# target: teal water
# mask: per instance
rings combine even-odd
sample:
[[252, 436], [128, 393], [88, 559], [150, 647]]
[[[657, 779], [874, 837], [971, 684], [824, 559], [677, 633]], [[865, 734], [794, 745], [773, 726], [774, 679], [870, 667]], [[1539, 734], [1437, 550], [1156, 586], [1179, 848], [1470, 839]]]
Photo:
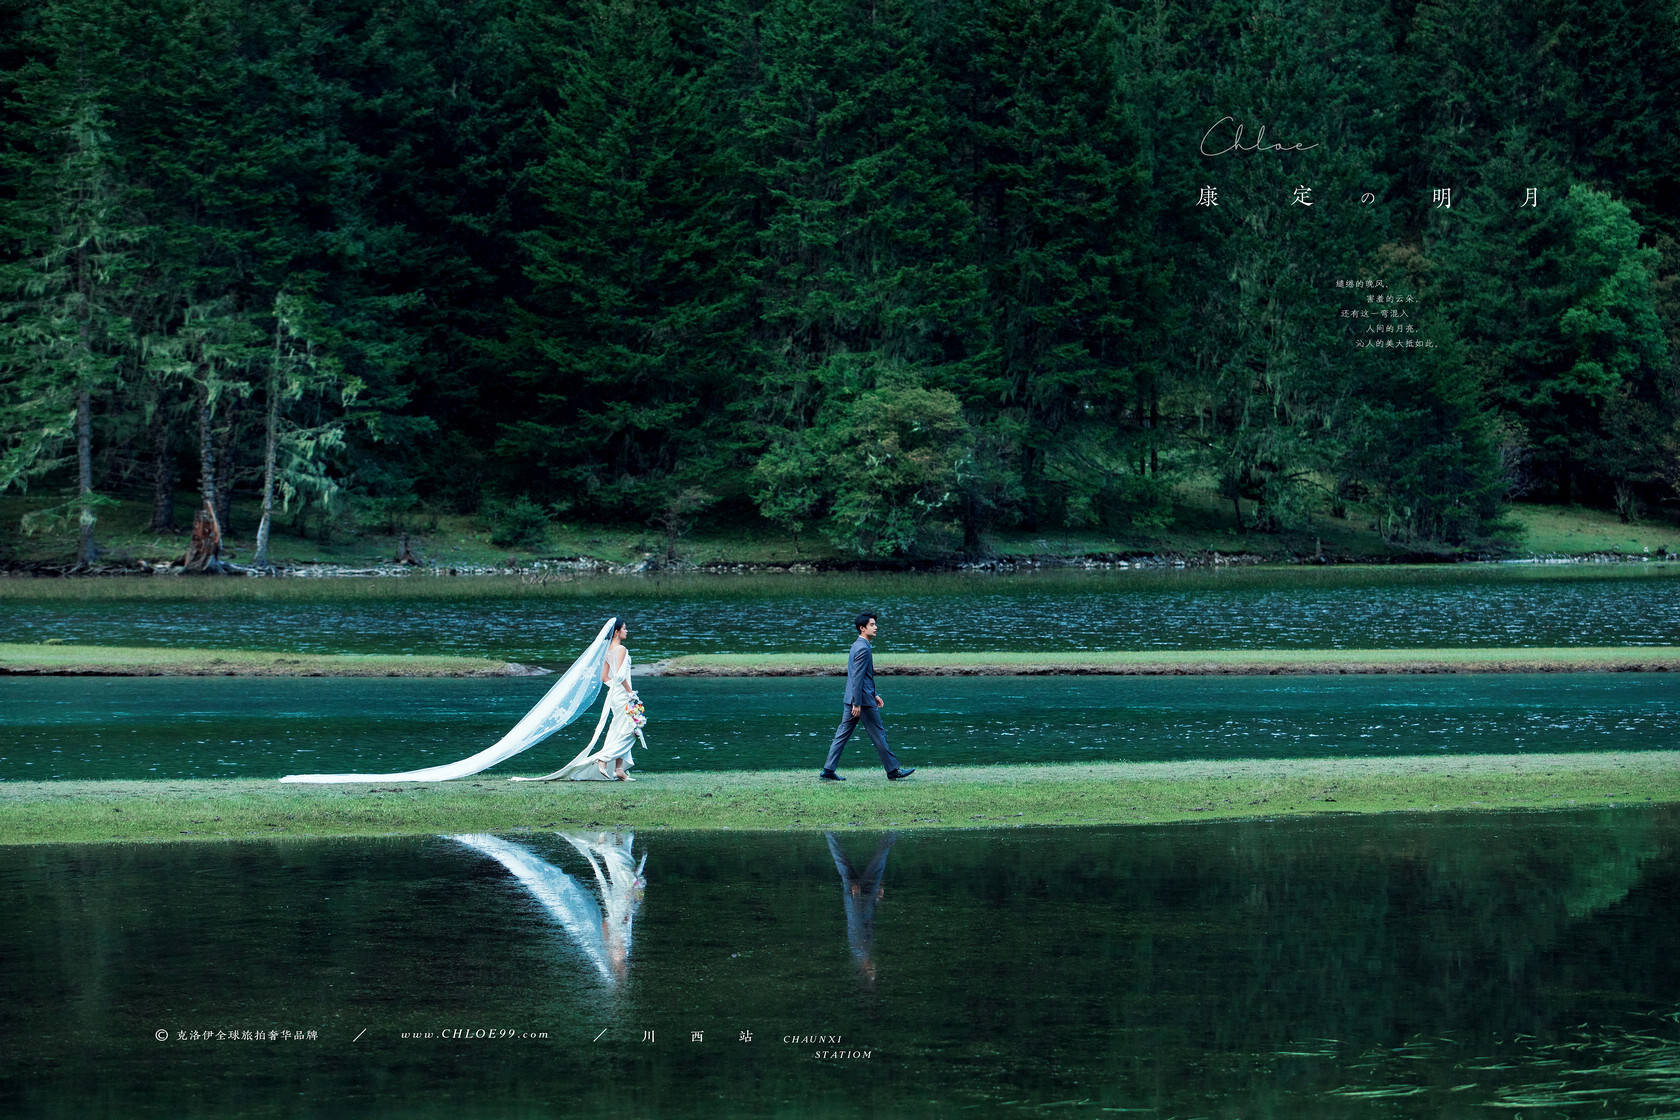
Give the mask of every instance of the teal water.
[[1668, 808], [1572, 813], [1381, 817], [1118, 829], [948, 833], [570, 835], [0, 849], [8, 921], [0, 926], [0, 1115], [35, 1117], [907, 1117], [989, 1115], [1365, 1118], [1523, 1116], [1526, 1120], [1671, 1115], [1680, 1104], [1680, 814]]
[[0, 611], [10, 640], [302, 651], [471, 655], [564, 667], [612, 613], [632, 619], [634, 651], [643, 662], [692, 653], [834, 650], [840, 658], [854, 635], [850, 620], [863, 607], [880, 611], [883, 651], [1314, 648], [1520, 647], [1676, 644], [1680, 633], [1680, 565], [1666, 564], [1586, 574], [1498, 565], [1426, 569], [1287, 569], [1171, 572], [1117, 571], [1043, 574], [845, 575], [741, 579], [707, 576], [577, 581], [551, 587], [526, 587], [509, 579], [371, 583], [348, 586], [247, 580], [206, 591], [199, 585], [129, 583], [132, 598], [34, 599], [0, 585]]
[[[1680, 748], [1680, 695], [1670, 674], [1592, 674], [1151, 678], [1101, 677], [880, 678], [890, 740], [906, 763], [917, 766], [1245, 758], [1287, 758]], [[268, 778], [294, 773], [399, 771], [463, 758], [496, 741], [545, 692], [552, 679], [491, 680], [156, 678], [0, 678], [0, 780]], [[819, 766], [838, 721], [840, 678], [648, 679], [637, 682], [652, 718], [636, 760], [643, 773]], [[596, 724], [592, 714], [491, 773], [544, 773], [572, 757]], [[861, 739], [848, 746], [845, 765], [873, 767], [874, 753]]]

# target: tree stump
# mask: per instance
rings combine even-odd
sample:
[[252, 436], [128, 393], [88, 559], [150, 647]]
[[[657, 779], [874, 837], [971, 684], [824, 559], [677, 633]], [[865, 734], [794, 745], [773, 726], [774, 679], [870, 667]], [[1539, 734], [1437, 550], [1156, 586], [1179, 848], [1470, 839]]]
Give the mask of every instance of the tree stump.
[[189, 548], [182, 562], [183, 567], [187, 572], [210, 573], [221, 573], [228, 569], [220, 558], [221, 546], [221, 530], [213, 509], [207, 504], [195, 514]]

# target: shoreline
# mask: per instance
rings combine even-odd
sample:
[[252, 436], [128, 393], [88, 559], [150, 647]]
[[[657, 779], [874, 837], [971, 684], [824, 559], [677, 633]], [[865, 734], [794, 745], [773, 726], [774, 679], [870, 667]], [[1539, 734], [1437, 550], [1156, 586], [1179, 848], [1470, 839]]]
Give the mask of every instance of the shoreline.
[[1114, 826], [1368, 813], [1548, 810], [1680, 803], [1680, 750], [1606, 753], [1061, 764], [1048, 766], [924, 767], [908, 782], [890, 783], [860, 767], [846, 784], [817, 783], [814, 771], [643, 772], [633, 784], [589, 782], [529, 783], [495, 771], [444, 783], [368, 783], [304, 786], [263, 779], [122, 781], [0, 782], [0, 847], [56, 843], [142, 843], [367, 837], [568, 829], [779, 831]]
[[229, 561], [216, 573], [191, 573], [172, 560], [134, 558], [82, 568], [73, 563], [10, 560], [0, 564], [0, 580], [154, 578], [192, 581], [231, 579], [577, 578], [581, 576], [625, 576], [773, 574], [856, 574], [1031, 573], [1035, 571], [1189, 571], [1224, 568], [1452, 568], [1482, 563], [1503, 566], [1602, 566], [1606, 568], [1678, 563], [1680, 552], [1661, 547], [1639, 551], [1610, 546], [1582, 551], [1523, 551], [1519, 549], [1423, 549], [1403, 547], [1373, 552], [1255, 547], [1190, 547], [1155, 549], [1108, 547], [1060, 552], [992, 552], [983, 556], [876, 557], [836, 556], [779, 559], [663, 559], [650, 553], [624, 562], [583, 554], [531, 554], [490, 561], [435, 559], [412, 564], [373, 558], [366, 562], [288, 559], [258, 569]]
[[397, 655], [321, 654], [225, 649], [91, 646], [85, 645], [0, 643], [0, 677], [71, 677], [94, 676], [129, 677], [353, 677], [472, 678], [546, 675], [550, 671], [517, 663], [462, 657]]
[[400, 562], [284, 561], [259, 569], [229, 562], [221, 572], [188, 572], [172, 561], [136, 560], [84, 568], [68, 563], [0, 563], [0, 580], [93, 580], [141, 577], [215, 582], [223, 579], [337, 580], [512, 577], [521, 579], [655, 575], [754, 575], [1002, 573], [1045, 571], [1161, 571], [1264, 567], [1288, 568], [1509, 566], [1606, 567], [1661, 565], [1680, 561], [1680, 555], [1665, 548], [1640, 552], [1607, 548], [1582, 552], [1440, 551], [1398, 549], [1385, 553], [1334, 553], [1195, 548], [1182, 550], [1103, 550], [1062, 553], [1003, 553], [982, 557], [876, 559], [849, 557], [777, 560], [718, 559], [665, 561], [652, 555], [621, 563], [585, 555], [511, 557], [500, 562]]
[[[885, 676], [1190, 676], [1680, 672], [1680, 647], [1583, 647], [1579, 648], [1514, 648], [1299, 650], [1192, 650], [1067, 652], [879, 653], [876, 667]], [[450, 678], [549, 676], [556, 670], [482, 658], [363, 654], [311, 654], [268, 651], [0, 643], [0, 677], [43, 676]], [[771, 678], [845, 675], [846, 667], [842, 653], [816, 653], [683, 655], [639, 667], [641, 677]]]
[[[1157, 676], [1350, 675], [1500, 673], [1680, 672], [1680, 647], [1481, 648], [1478, 649], [1228, 650], [1105, 651], [1078, 653], [970, 653], [878, 654], [874, 663], [882, 676]], [[642, 672], [646, 676], [746, 677], [845, 676], [845, 660], [834, 654], [715, 654], [678, 657], [658, 662]]]

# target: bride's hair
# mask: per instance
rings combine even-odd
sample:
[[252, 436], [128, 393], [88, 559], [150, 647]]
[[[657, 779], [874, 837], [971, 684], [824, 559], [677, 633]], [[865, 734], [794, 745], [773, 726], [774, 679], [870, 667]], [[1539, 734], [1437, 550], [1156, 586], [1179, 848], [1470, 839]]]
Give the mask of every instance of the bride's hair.
[[614, 616], [614, 620], [613, 635], [616, 636], [619, 631], [625, 629], [628, 624], [628, 620], [626, 616], [620, 614]]

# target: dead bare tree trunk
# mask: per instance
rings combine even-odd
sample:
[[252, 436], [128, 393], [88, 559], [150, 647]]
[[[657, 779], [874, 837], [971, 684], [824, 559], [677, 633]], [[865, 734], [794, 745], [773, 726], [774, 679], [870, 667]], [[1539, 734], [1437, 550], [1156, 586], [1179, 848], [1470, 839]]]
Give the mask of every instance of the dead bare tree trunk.
[[[98, 556], [94, 536], [96, 517], [92, 501], [93, 495], [91, 392], [84, 380], [77, 394], [75, 428], [77, 450], [79, 507], [78, 516], [79, 528], [78, 567], [90, 568]], [[93, 280], [88, 258], [88, 247], [85, 243], [76, 253], [75, 267], [81, 305], [78, 328], [80, 351], [84, 359], [92, 355]]]
[[280, 330], [276, 329], [275, 353], [270, 372], [267, 396], [266, 422], [262, 492], [262, 510], [257, 532], [255, 552], [252, 563], [255, 568], [269, 567], [268, 547], [273, 506], [277, 452], [279, 413], [279, 389], [277, 372], [281, 358]]
[[169, 452], [169, 432], [160, 407], [152, 420], [153, 452], [154, 456], [153, 473], [153, 511], [149, 529], [158, 532], [173, 532], [176, 528], [174, 510], [174, 468]]
[[201, 499], [213, 512], [217, 502], [216, 478], [212, 432], [212, 412], [207, 388], [204, 400], [200, 401], [199, 416], [199, 446]]
[[91, 398], [88, 390], [84, 387], [78, 394], [75, 426], [76, 432], [78, 468], [78, 488], [80, 498], [78, 564], [82, 568], [91, 567], [99, 555], [94, 538], [96, 518], [92, 504], [93, 492], [93, 479], [91, 439]]
[[212, 411], [207, 393], [200, 405], [200, 452], [202, 507], [195, 515], [189, 549], [182, 563], [186, 571], [201, 573], [225, 573], [232, 569], [221, 559], [222, 541], [222, 527], [217, 515], [217, 491], [211, 418]]
[[231, 513], [231, 502], [238, 457], [237, 432], [241, 409], [241, 400], [236, 395], [229, 403], [224, 413], [225, 425], [217, 441], [216, 460], [216, 503], [215, 510], [223, 533], [234, 531]]

